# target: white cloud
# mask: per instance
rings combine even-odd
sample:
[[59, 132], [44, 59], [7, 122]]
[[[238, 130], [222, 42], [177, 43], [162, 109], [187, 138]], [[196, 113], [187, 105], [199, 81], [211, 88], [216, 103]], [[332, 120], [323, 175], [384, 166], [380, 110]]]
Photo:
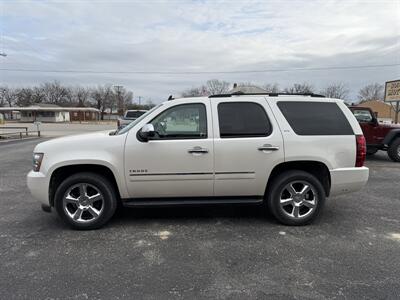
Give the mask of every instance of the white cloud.
[[[8, 54], [7, 58], [0, 57], [2, 68], [117, 71], [206, 71], [290, 68], [344, 65], [359, 65], [400, 63], [400, 5], [398, 1], [286, 1], [167, 1], [128, 2], [84, 1], [55, 2], [1, 1], [2, 20], [0, 26], [4, 36], [0, 48]], [[400, 68], [384, 68], [343, 71], [319, 71], [245, 74], [187, 75], [89, 74], [39, 73], [23, 73], [0, 71], [1, 82], [9, 84], [35, 84], [48, 80], [57, 79], [68, 84], [90, 84], [113, 83], [124, 84], [138, 95], [163, 99], [168, 95], [199, 84], [212, 77], [233, 81], [278, 82], [283, 86], [296, 82], [309, 81], [320, 87], [331, 81], [346, 81], [354, 91], [364, 83], [376, 81], [381, 82], [400, 76]]]

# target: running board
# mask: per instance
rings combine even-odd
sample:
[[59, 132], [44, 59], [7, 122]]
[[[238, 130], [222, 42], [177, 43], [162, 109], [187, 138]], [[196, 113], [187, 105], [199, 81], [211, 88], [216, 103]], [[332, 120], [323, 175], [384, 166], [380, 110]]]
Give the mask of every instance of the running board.
[[259, 196], [252, 196], [250, 197], [209, 197], [175, 198], [148, 198], [126, 199], [122, 199], [123, 206], [128, 207], [148, 207], [152, 206], [156, 207], [163, 206], [189, 206], [208, 205], [243, 204], [263, 204], [263, 197]]

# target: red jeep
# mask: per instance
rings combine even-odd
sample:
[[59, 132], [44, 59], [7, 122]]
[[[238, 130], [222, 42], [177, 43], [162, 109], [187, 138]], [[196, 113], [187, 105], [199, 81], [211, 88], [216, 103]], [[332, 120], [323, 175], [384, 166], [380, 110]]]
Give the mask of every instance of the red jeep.
[[400, 162], [400, 125], [392, 124], [380, 124], [377, 119], [375, 115], [371, 109], [366, 107], [354, 107], [349, 107], [355, 116], [359, 123], [361, 127], [365, 137], [367, 145], [367, 154], [371, 155], [375, 154], [378, 150], [382, 150], [387, 151], [388, 155], [392, 160], [396, 162]]

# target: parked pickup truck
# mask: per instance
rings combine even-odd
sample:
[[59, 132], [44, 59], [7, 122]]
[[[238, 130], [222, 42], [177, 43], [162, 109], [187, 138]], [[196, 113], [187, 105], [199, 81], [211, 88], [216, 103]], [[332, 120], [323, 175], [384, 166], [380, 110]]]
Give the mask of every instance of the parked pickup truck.
[[289, 225], [304, 225], [314, 220], [322, 211], [327, 197], [359, 190], [366, 184], [370, 170], [363, 166], [366, 153], [365, 140], [356, 118], [341, 100], [323, 98], [317, 95], [257, 94], [233, 94], [203, 97], [176, 99], [162, 103], [139, 117], [121, 130], [100, 132], [59, 138], [38, 144], [33, 152], [33, 169], [27, 176], [28, 186], [33, 196], [40, 200], [44, 210], [49, 211], [53, 208], [67, 224], [76, 229], [91, 229], [101, 227], [113, 216], [118, 204], [131, 207], [154, 206], [229, 204], [253, 204], [272, 213], [281, 223]]
[[380, 124], [377, 119], [375, 115], [371, 109], [367, 107], [356, 107], [350, 107], [350, 109], [353, 113], [358, 121], [362, 129], [364, 135], [366, 139], [367, 147], [367, 155], [373, 155], [379, 150], [387, 151], [389, 157], [395, 162], [400, 162], [400, 124]]
[[145, 113], [146, 113], [147, 110], [127, 110], [122, 118], [118, 119], [117, 124], [118, 128], [122, 128], [126, 126], [130, 123], [138, 118]]

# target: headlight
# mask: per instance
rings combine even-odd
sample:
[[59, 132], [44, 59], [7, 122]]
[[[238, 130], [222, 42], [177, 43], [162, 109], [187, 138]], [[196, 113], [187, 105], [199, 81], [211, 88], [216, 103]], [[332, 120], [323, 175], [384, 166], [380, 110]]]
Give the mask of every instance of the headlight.
[[44, 154], [42, 153], [34, 153], [33, 156], [33, 171], [35, 172], [39, 172], [41, 165]]

